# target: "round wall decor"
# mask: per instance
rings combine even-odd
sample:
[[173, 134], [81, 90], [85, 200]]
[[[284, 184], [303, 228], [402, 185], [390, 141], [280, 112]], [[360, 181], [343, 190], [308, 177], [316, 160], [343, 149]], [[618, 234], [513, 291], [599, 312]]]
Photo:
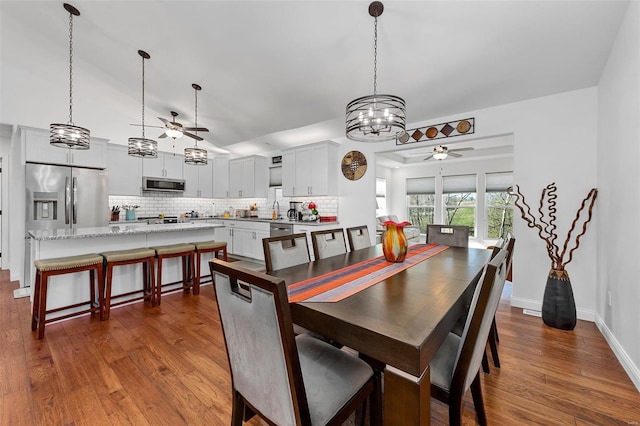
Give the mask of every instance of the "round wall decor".
[[367, 163], [365, 155], [359, 151], [350, 151], [343, 157], [341, 165], [342, 172], [345, 177], [350, 180], [357, 180], [361, 178], [365, 173], [367, 168]]

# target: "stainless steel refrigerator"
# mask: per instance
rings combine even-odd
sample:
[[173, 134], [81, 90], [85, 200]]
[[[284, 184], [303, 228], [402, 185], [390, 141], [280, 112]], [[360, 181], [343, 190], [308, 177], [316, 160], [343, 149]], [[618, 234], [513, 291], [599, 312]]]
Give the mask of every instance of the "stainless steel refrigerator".
[[26, 225], [26, 230], [40, 230], [107, 226], [110, 215], [108, 204], [108, 170], [26, 163], [26, 210], [27, 214]]

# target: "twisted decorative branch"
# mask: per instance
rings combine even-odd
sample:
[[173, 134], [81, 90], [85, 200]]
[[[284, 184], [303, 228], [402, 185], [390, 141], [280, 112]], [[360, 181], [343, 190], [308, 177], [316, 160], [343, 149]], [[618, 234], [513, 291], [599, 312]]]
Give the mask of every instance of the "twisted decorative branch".
[[[572, 260], [574, 251], [579, 247], [580, 239], [586, 232], [587, 224], [592, 220], [592, 210], [598, 192], [596, 188], [592, 188], [581, 204], [578, 210], [569, 230], [561, 252], [556, 241], [558, 239], [556, 222], [557, 218], [557, 206], [556, 202], [557, 196], [557, 188], [554, 182], [542, 189], [538, 210], [539, 220], [532, 214], [530, 206], [528, 205], [524, 196], [517, 185], [509, 189], [510, 194], [516, 197], [514, 204], [520, 210], [522, 219], [525, 220], [529, 228], [537, 228], [539, 237], [545, 242], [548, 255], [551, 261], [551, 268], [557, 270], [564, 270], [565, 266]], [[564, 257], [567, 253], [567, 249], [571, 240], [571, 236], [577, 225], [581, 215], [585, 208], [589, 202], [587, 219], [583, 222], [581, 232], [576, 237], [575, 242], [575, 246], [568, 251], [568, 260], [563, 262]]]

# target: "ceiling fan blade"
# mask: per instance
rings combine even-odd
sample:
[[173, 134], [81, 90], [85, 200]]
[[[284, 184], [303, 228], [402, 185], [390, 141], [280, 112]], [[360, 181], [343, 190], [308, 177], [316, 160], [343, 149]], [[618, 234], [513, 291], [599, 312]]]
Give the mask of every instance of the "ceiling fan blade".
[[[163, 126], [158, 126], [146, 125], [146, 123], [144, 127], [149, 128], [159, 128], [161, 129], [165, 127]], [[129, 125], [140, 127], [142, 127], [142, 124], [133, 124], [133, 123]]]
[[187, 132], [183, 132], [183, 135], [190, 137], [198, 141], [202, 141], [203, 139], [203, 138], [194, 134]]
[[156, 117], [164, 123], [167, 124], [171, 123], [171, 122], [161, 117]]
[[458, 154], [450, 151], [448, 153], [449, 156], [456, 158], [462, 157], [462, 154]]
[[429, 159], [433, 158], [433, 154], [432, 154], [428, 156], [423, 159], [423, 161], [429, 160]]
[[474, 150], [474, 148], [472, 147], [467, 147], [465, 148], [451, 149], [448, 151], [449, 153], [453, 152], [468, 151]]
[[162, 133], [159, 137], [158, 135], [158, 138], [165, 138], [167, 137], [166, 133]]
[[182, 127], [183, 130], [190, 131], [197, 131], [204, 132], [208, 132], [210, 131], [206, 128], [202, 127]]

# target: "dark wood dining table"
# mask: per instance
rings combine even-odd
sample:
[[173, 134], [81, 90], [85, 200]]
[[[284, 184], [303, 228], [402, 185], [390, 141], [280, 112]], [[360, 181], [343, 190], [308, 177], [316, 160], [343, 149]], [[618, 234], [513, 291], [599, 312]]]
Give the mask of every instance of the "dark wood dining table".
[[[464, 294], [470, 290], [474, 281], [478, 279], [491, 254], [490, 250], [450, 247], [443, 251], [339, 302], [299, 302], [290, 304], [294, 323], [358, 351], [361, 355], [376, 361], [384, 368], [384, 395], [383, 412], [385, 425], [430, 425], [430, 361], [464, 309]], [[363, 249], [272, 272], [269, 274], [282, 278], [289, 285], [382, 255], [381, 245]]]

